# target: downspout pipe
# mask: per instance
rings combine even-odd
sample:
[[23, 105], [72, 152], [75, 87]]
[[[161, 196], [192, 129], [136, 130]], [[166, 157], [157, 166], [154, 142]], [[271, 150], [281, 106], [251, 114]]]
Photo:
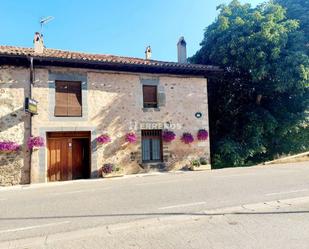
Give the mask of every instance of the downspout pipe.
[[[34, 82], [35, 78], [34, 71], [34, 62], [33, 57], [31, 57], [29, 58], [30, 64], [29, 69], [30, 73], [29, 78], [30, 79], [29, 83], [29, 90], [28, 94], [29, 98], [32, 98], [32, 89]], [[31, 171], [32, 165], [32, 149], [30, 149], [29, 152], [29, 183], [31, 183], [32, 177]], [[32, 115], [33, 114], [29, 113], [29, 135], [31, 138], [32, 134]]]

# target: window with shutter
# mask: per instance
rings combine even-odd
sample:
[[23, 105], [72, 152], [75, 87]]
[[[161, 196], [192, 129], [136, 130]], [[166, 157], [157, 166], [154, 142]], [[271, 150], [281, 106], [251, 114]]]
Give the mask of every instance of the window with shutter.
[[161, 130], [142, 130], [142, 158], [143, 162], [161, 162], [162, 160], [162, 134]]
[[145, 85], [143, 85], [143, 102], [144, 108], [156, 108], [158, 107], [157, 94], [157, 86]]
[[55, 82], [55, 116], [66, 116], [68, 115], [67, 102], [68, 91], [67, 82], [66, 82], [59, 81]]
[[68, 82], [68, 116], [82, 116], [82, 108], [81, 83], [79, 82]]
[[81, 82], [60, 81], [56, 81], [55, 84], [55, 116], [64, 117], [78, 117], [82, 116], [82, 103], [81, 86]]

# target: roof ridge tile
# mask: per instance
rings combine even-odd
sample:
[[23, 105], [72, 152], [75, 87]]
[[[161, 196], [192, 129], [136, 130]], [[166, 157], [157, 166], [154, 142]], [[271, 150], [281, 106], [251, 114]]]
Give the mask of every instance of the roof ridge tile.
[[35, 53], [33, 48], [0, 45], [0, 56], [10, 55], [23, 56], [34, 56], [44, 58], [62, 59], [67, 61], [72, 60], [80, 60], [88, 63], [93, 62], [98, 62], [107, 63], [139, 65], [157, 67], [179, 69], [190, 69], [201, 71], [210, 71], [217, 70], [220, 68], [214, 66], [197, 64], [181, 63], [173, 62], [169, 61], [151, 60], [147, 60], [142, 58], [121, 56], [106, 54], [89, 53], [83, 52], [63, 50], [59, 49], [45, 48], [42, 54]]

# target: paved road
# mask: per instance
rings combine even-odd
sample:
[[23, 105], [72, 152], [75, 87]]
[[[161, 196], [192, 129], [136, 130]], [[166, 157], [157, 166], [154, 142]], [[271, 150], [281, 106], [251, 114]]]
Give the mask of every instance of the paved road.
[[0, 189], [0, 248], [134, 248], [160, 248], [164, 249], [175, 248], [308, 248], [309, 241], [309, 161], [301, 163], [259, 167], [228, 169], [200, 172], [179, 172], [139, 177], [81, 181], [31, 186], [32, 187]]

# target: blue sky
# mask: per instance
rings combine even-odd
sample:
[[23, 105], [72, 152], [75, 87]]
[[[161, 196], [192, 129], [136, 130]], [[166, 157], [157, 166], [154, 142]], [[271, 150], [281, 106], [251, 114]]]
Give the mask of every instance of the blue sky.
[[[188, 56], [192, 55], [198, 50], [200, 41], [202, 40], [204, 28], [214, 20], [217, 14], [216, 6], [222, 3], [228, 3], [228, 0], [103, 0], [31, 0], [24, 1], [19, 0], [2, 0], [1, 5], [1, 14], [2, 24], [0, 30], [0, 44], [28, 47], [32, 47], [33, 32], [40, 30], [39, 21], [41, 17], [52, 16], [56, 18], [46, 25], [43, 30], [46, 47], [67, 50], [140, 57], [144, 57], [144, 50], [147, 45], [151, 45], [153, 53], [152, 59], [172, 61], [176, 61], [176, 44], [180, 36], [184, 36], [187, 42]], [[253, 6], [264, 1], [262, 0], [244, 0], [241, 2], [250, 2]]]

